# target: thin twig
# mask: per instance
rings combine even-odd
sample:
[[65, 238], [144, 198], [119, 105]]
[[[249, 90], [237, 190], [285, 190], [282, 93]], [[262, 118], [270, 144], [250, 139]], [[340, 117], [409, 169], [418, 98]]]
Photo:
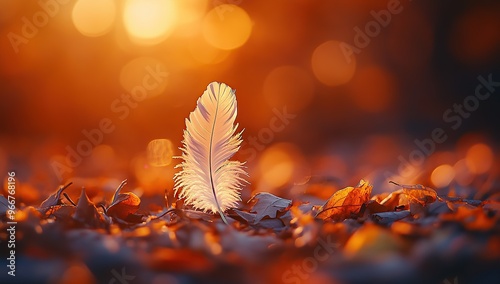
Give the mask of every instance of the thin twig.
[[391, 180], [390, 182], [389, 180], [389, 183], [393, 184], [400, 187], [404, 187], [403, 186]]
[[74, 206], [77, 206], [72, 200], [67, 193], [63, 193], [64, 197]]

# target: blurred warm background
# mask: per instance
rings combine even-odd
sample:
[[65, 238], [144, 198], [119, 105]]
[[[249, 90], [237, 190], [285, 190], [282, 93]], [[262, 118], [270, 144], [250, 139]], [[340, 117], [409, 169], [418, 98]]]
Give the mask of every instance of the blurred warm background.
[[[55, 0], [29, 1], [1, 0], [0, 5], [0, 120], [0, 175], [15, 169], [22, 188], [17, 194], [27, 202], [43, 198], [60, 184], [68, 182], [112, 191], [126, 177], [139, 193], [160, 193], [171, 188], [175, 163], [171, 155], [178, 155], [185, 119], [208, 84], [213, 81], [225, 82], [237, 91], [239, 128], [244, 128], [244, 145], [236, 158], [248, 161], [251, 185], [244, 192], [245, 199], [254, 191], [267, 191], [288, 196], [315, 190], [313, 186], [306, 188], [304, 184], [321, 184], [316, 195], [326, 198], [337, 188], [356, 184], [362, 177], [371, 180], [377, 189], [387, 191], [387, 180], [392, 179], [404, 184], [419, 182], [439, 189], [450, 187], [457, 191], [498, 185], [498, 127], [499, 89], [486, 100], [468, 99], [470, 111], [463, 115], [454, 110], [454, 104], [463, 104], [467, 96], [474, 96], [479, 75], [500, 82], [500, 3], [496, 1], [327, 1], [288, 0], [266, 1], [234, 0]], [[419, 148], [413, 140], [430, 141], [436, 128], [442, 129], [441, 142]]]

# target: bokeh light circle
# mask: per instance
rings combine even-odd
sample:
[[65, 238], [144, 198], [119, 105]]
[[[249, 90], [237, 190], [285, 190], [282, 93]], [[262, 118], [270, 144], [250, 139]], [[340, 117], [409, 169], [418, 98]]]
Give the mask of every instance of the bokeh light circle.
[[168, 37], [175, 27], [176, 21], [177, 9], [173, 0], [127, 0], [124, 6], [123, 19], [126, 30], [131, 38], [136, 42], [142, 44], [156, 44]]
[[455, 172], [454, 167], [448, 164], [444, 164], [435, 168], [431, 175], [431, 181], [436, 188], [442, 188], [448, 186], [453, 180], [455, 176]]
[[247, 41], [250, 36], [252, 28], [252, 23], [250, 17], [245, 10], [235, 5], [223, 4], [215, 7], [207, 13], [203, 21], [202, 32], [205, 39], [208, 43], [217, 48], [225, 50], [232, 50], [242, 46]]
[[78, 31], [85, 36], [93, 37], [102, 36], [111, 30], [115, 21], [116, 9], [114, 0], [78, 0], [75, 4], [72, 11], [72, 21]]
[[483, 174], [489, 171], [493, 164], [494, 160], [494, 156], [493, 152], [489, 146], [483, 143], [477, 143], [468, 149], [466, 156], [466, 164], [470, 171], [475, 174]]
[[350, 81], [354, 74], [356, 69], [356, 60], [355, 55], [347, 44], [339, 41], [330, 40], [321, 44], [315, 48], [312, 55], [311, 62], [312, 69], [317, 79], [322, 83], [329, 86], [336, 86], [344, 84]]
[[173, 144], [170, 140], [166, 139], [154, 139], [148, 143], [147, 148], [147, 158], [150, 165], [156, 167], [160, 167], [169, 165], [171, 163], [173, 154]]

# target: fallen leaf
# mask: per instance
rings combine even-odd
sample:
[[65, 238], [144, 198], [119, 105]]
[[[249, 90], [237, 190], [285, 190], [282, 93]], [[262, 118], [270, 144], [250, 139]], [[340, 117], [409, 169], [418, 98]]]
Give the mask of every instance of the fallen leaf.
[[470, 205], [475, 207], [479, 206], [484, 202], [480, 200], [469, 199], [458, 197], [440, 196], [439, 195], [439, 199], [441, 199], [447, 202], [449, 205], [454, 204], [465, 204]]
[[104, 220], [97, 210], [95, 206], [89, 199], [86, 193], [85, 189], [82, 189], [80, 198], [77, 203], [76, 210], [73, 216], [73, 219], [81, 224], [87, 225], [94, 228], [104, 228], [105, 224]]
[[126, 192], [128, 193], [123, 193], [118, 195], [117, 199], [108, 207], [107, 211], [107, 215], [125, 220], [128, 216], [137, 212], [139, 208], [141, 202], [139, 197], [135, 194], [131, 192]]
[[369, 201], [373, 186], [368, 183], [367, 181], [361, 180], [359, 184], [355, 187], [348, 187], [340, 190], [334, 193], [321, 208], [316, 217], [325, 220], [341, 221], [358, 215], [363, 204]]
[[46, 212], [44, 216], [47, 217], [55, 217], [56, 220], [61, 223], [72, 223], [73, 215], [75, 211], [76, 206], [64, 205], [54, 205], [56, 206], [51, 206]]
[[388, 212], [394, 210], [394, 209], [387, 206], [383, 205], [378, 202], [374, 200], [369, 200], [366, 204], [366, 210], [365, 214], [371, 214], [375, 213]]
[[419, 203], [423, 206], [435, 202], [437, 198], [437, 194], [435, 190], [431, 188], [418, 184], [414, 185], [401, 185], [397, 183], [393, 182], [390, 182], [398, 186], [402, 187], [403, 192], [410, 200], [414, 202]]
[[[406, 210], [409, 208], [408, 205], [410, 202], [408, 198], [403, 192], [403, 190], [397, 190], [387, 195], [382, 199], [381, 199], [379, 203], [384, 206], [391, 209], [390, 211], [395, 210], [401, 209]], [[375, 199], [373, 200], [377, 200], [379, 199]]]
[[124, 180], [117, 189], [114, 194], [112, 202], [106, 209], [106, 215], [123, 220], [128, 222], [127, 218], [132, 218], [131, 222], [138, 221], [133, 215], [138, 211], [141, 201], [139, 197], [135, 194], [131, 192], [121, 193], [120, 194], [120, 190], [126, 185], [126, 180]]
[[261, 220], [266, 217], [273, 218], [277, 218], [277, 214], [285, 211], [291, 206], [292, 202], [291, 200], [285, 199], [266, 192], [261, 192], [263, 193], [258, 193], [251, 198], [248, 203], [255, 202], [252, 207], [250, 213], [256, 213], [254, 223], [258, 223]]
[[243, 211], [236, 209], [232, 209], [232, 212], [234, 212], [234, 214], [230, 214], [231, 217], [241, 222], [244, 222], [248, 224], [252, 224], [255, 222], [255, 218], [256, 214]]
[[385, 225], [390, 225], [394, 222], [405, 218], [409, 216], [410, 216], [410, 211], [406, 210], [402, 211], [390, 212], [384, 212], [372, 214], [371, 217], [374, 222], [378, 224]]
[[276, 231], [279, 231], [285, 227], [285, 225], [281, 219], [277, 218], [272, 218], [274, 219], [265, 219], [261, 220], [257, 223], [256, 223], [251, 227], [256, 228], [272, 229]]
[[62, 192], [72, 184], [72, 181], [64, 186], [62, 186], [55, 192], [48, 197], [41, 203], [38, 209], [42, 214], [45, 214], [51, 207], [57, 205], [61, 205], [60, 200]]
[[463, 206], [458, 206], [455, 212], [445, 214], [441, 215], [441, 219], [444, 221], [458, 222], [463, 225], [466, 229], [473, 231], [486, 231], [490, 230], [494, 228], [497, 221], [497, 217], [489, 217], [483, 208], [478, 207], [476, 208], [472, 208], [467, 205], [461, 205]]

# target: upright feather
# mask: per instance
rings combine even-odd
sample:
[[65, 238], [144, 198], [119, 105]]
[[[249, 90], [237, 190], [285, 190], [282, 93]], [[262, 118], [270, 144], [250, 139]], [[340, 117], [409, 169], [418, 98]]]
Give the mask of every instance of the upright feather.
[[205, 212], [219, 213], [226, 224], [227, 222], [223, 213], [229, 208], [234, 208], [241, 199], [240, 194], [241, 186], [246, 182], [243, 176], [247, 175], [242, 162], [229, 160], [239, 149], [242, 141], [240, 132], [235, 134], [238, 124], [234, 125], [237, 114], [237, 103], [234, 90], [223, 83], [213, 82], [208, 85], [207, 89], [197, 101], [197, 106], [186, 121], [186, 128], [184, 132], [182, 146], [182, 156], [183, 162], [176, 166], [183, 169], [174, 176], [175, 183], [174, 188], [176, 194], [181, 198], [185, 198], [185, 203]]

